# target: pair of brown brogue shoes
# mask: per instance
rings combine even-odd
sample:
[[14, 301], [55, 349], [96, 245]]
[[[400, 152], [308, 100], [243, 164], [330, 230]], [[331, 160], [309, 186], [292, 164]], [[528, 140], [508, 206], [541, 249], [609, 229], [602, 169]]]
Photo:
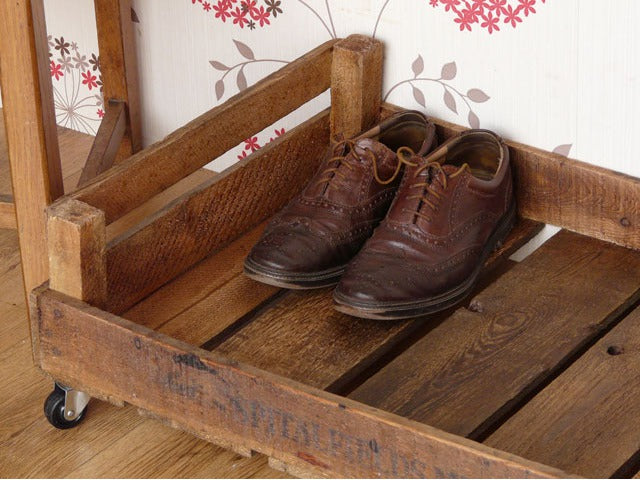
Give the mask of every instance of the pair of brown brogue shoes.
[[308, 186], [273, 218], [245, 261], [245, 273], [255, 280], [285, 288], [306, 289], [338, 284], [334, 292], [335, 307], [340, 311], [358, 317], [378, 319], [399, 319], [429, 314], [449, 307], [464, 298], [473, 287], [487, 257], [509, 232], [515, 219], [515, 206], [508, 149], [498, 136], [487, 130], [469, 130], [437, 147], [435, 126], [416, 110], [394, 115], [356, 138], [335, 143]]

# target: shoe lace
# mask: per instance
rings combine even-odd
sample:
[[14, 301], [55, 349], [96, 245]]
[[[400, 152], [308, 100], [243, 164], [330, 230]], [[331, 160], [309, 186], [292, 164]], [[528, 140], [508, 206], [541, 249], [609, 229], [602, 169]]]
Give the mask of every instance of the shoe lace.
[[[413, 195], [406, 197], [409, 199], [419, 199], [418, 207], [414, 211], [403, 207], [403, 211], [412, 213], [428, 222], [432, 222], [432, 216], [422, 211], [423, 205], [429, 207], [432, 212], [437, 212], [440, 201], [443, 197], [443, 192], [447, 187], [449, 178], [454, 178], [461, 173], [469, 166], [466, 163], [454, 173], [447, 175], [442, 164], [436, 161], [422, 163], [414, 172], [414, 178], [418, 178], [422, 172], [426, 172], [425, 181], [418, 183], [414, 183], [408, 188], [422, 188], [422, 193]], [[406, 164], [416, 166], [419, 164], [404, 160]], [[436, 188], [436, 184], [440, 184], [442, 190], [440, 193]]]
[[[330, 182], [332, 178], [337, 177], [344, 180], [346, 177], [340, 170], [340, 166], [345, 165], [349, 170], [353, 170], [354, 166], [344, 160], [350, 155], [354, 154], [356, 145], [353, 140], [343, 140], [335, 144], [334, 151], [347, 151], [342, 155], [335, 156], [327, 160], [327, 166], [323, 172], [323, 176], [317, 181], [317, 185], [327, 184], [327, 188], [330, 188], [332, 184]], [[375, 154], [371, 149], [364, 147], [364, 154], [371, 163], [375, 180], [381, 185], [386, 185], [392, 183], [398, 176], [402, 168], [403, 164], [411, 166], [417, 166], [419, 165], [408, 160], [416, 154], [408, 147], [400, 147], [397, 152], [398, 161], [394, 172], [387, 180], [380, 177], [377, 158]]]

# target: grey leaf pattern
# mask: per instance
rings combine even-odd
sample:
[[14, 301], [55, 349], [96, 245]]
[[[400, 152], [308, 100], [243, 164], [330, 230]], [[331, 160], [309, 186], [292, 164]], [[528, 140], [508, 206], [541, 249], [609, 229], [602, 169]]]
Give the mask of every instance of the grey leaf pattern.
[[444, 102], [447, 107], [452, 111], [457, 114], [457, 107], [455, 99], [451, 93], [447, 90], [445, 89], [443, 97]]
[[568, 157], [572, 147], [572, 144], [561, 144], [563, 145], [559, 145], [553, 149], [553, 153], [555, 153], [563, 156]]
[[423, 107], [426, 107], [426, 103], [425, 98], [423, 92], [416, 87], [412, 85], [412, 89], [414, 98], [418, 104], [419, 104]]
[[235, 43], [236, 47], [241, 55], [247, 59], [250, 60], [255, 60], [255, 56], [253, 52], [250, 47], [245, 44], [244, 43], [234, 39], [233, 42]]
[[469, 125], [473, 128], [479, 128], [480, 126], [480, 122], [478, 116], [471, 110], [470, 109], [468, 116], [468, 121]]
[[220, 100], [224, 94], [225, 88], [224, 82], [222, 80], [218, 80], [215, 85], [215, 91], [217, 100]]
[[421, 55], [419, 55], [416, 59], [412, 64], [412, 70], [414, 74], [414, 77], [416, 77], [422, 73], [424, 69], [424, 63], [423, 59]]
[[226, 71], [230, 68], [220, 62], [213, 60], [212, 60], [208, 63], [214, 68], [221, 71]]
[[451, 62], [446, 64], [442, 67], [441, 74], [441, 79], [446, 80], [451, 80], [455, 78], [457, 71], [457, 67], [455, 62]]
[[467, 93], [468, 98], [472, 101], [477, 103], [481, 103], [485, 102], [491, 98], [481, 90], [476, 88], [471, 88]]
[[238, 72], [236, 81], [239, 91], [244, 91], [247, 87], [247, 81], [244, 73], [242, 67]]

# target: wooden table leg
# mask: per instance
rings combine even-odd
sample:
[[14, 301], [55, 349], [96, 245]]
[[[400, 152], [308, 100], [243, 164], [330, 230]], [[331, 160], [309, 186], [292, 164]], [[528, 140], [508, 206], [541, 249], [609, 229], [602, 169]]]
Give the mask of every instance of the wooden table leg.
[[48, 274], [45, 209], [53, 200], [63, 194], [63, 186], [50, 75], [43, 0], [12, 0], [0, 2], [0, 18], [8, 20], [0, 22], [0, 66], [4, 116], [20, 244], [24, 284], [27, 292], [47, 280]]

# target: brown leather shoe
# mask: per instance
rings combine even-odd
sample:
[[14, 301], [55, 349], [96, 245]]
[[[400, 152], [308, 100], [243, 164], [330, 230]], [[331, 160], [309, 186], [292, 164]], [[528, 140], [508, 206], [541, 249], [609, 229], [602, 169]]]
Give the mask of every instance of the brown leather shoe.
[[406, 168], [395, 200], [387, 216], [348, 267], [334, 293], [337, 310], [354, 316], [377, 319], [398, 319], [419, 316], [442, 310], [463, 299], [472, 289], [486, 259], [512, 228], [516, 214], [508, 149], [499, 137], [487, 130], [470, 130], [448, 141], [425, 159], [415, 156], [407, 161], [415, 165]]
[[320, 287], [337, 283], [347, 264], [358, 251], [388, 210], [399, 184], [403, 165], [395, 151], [404, 147], [426, 154], [435, 146], [435, 127], [421, 112], [409, 111], [394, 115], [372, 129], [351, 140], [342, 141], [333, 145], [318, 171], [304, 190], [273, 218], [259, 241], [252, 249], [245, 261], [245, 274], [258, 281], [281, 287], [299, 289]]

